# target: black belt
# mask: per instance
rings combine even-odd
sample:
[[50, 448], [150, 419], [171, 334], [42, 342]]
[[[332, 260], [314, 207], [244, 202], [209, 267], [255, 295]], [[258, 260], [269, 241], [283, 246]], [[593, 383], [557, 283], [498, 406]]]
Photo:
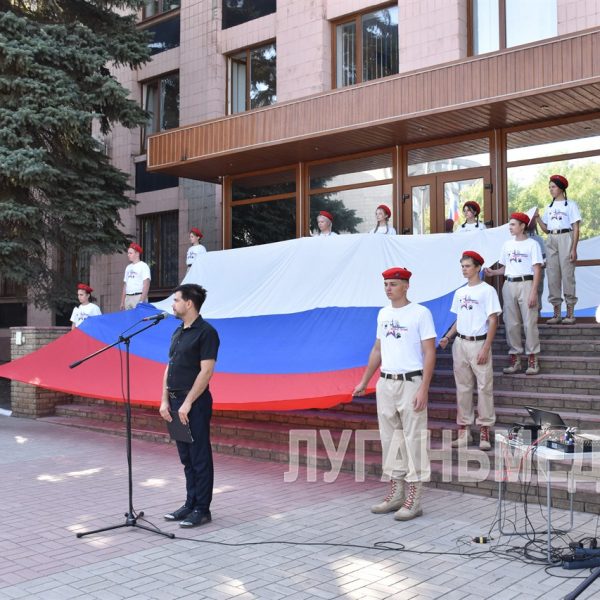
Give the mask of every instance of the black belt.
[[380, 377], [385, 379], [396, 380], [412, 381], [413, 378], [418, 377], [423, 375], [422, 370], [419, 370], [400, 374], [385, 373], [381, 372]]
[[466, 336], [459, 333], [455, 334], [460, 338], [469, 341], [479, 341], [484, 340], [487, 338], [487, 334], [485, 334], [477, 336]]
[[178, 396], [179, 395], [187, 394], [190, 390], [182, 389], [168, 389], [168, 394], [170, 398], [174, 398]]
[[564, 229], [560, 229], [548, 230], [548, 234], [561, 234], [570, 232], [573, 230], [570, 228], [566, 228]]
[[128, 296], [141, 295], [142, 293], [143, 292], [139, 292], [135, 293], [131, 293], [125, 295]]
[[531, 281], [534, 279], [534, 275], [523, 275], [525, 276], [511, 277], [505, 277], [505, 280], [510, 282], [514, 282]]

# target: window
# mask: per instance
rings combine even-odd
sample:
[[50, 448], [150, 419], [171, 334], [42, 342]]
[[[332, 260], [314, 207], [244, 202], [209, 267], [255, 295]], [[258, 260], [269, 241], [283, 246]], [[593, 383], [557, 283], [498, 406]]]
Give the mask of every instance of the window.
[[163, 77], [159, 79], [148, 82], [143, 85], [143, 96], [144, 108], [150, 115], [148, 123], [144, 129], [142, 146], [145, 150], [147, 137], [152, 134], [179, 126], [179, 73], [174, 73]]
[[397, 74], [399, 67], [398, 22], [398, 6], [393, 6], [372, 12], [355, 16], [334, 25], [335, 37], [334, 42], [336, 70], [336, 87], [342, 87], [391, 75]]
[[580, 239], [584, 240], [600, 235], [600, 212], [598, 208], [597, 190], [600, 189], [600, 119], [592, 119], [565, 123], [548, 127], [510, 131], [506, 135], [507, 149], [507, 163], [508, 213], [527, 210], [536, 204], [542, 214], [550, 200], [548, 189], [548, 182], [550, 175], [560, 173], [569, 180], [568, 197], [577, 202], [581, 213]]
[[143, 8], [143, 18], [145, 19], [150, 18], [163, 13], [180, 8], [181, 0], [145, 0]]
[[147, 161], [135, 162], [135, 192], [136, 194], [176, 187], [178, 186], [179, 181], [177, 177], [170, 175], [166, 175], [162, 173], [148, 172], [147, 169]]
[[310, 221], [309, 226], [312, 232], [318, 232], [316, 221], [319, 211], [326, 210], [334, 215], [333, 230], [338, 233], [366, 233], [373, 230], [376, 223], [375, 218], [376, 207], [381, 203], [393, 207], [393, 164], [391, 152], [380, 154], [369, 154], [342, 161], [312, 164], [309, 169], [309, 183]]
[[78, 250], [61, 246], [57, 251], [56, 270], [60, 277], [60, 284], [54, 289], [54, 295], [61, 298], [54, 306], [54, 326], [71, 326], [70, 318], [73, 308], [77, 305], [76, 286], [78, 282], [90, 282], [90, 276], [91, 252], [86, 249], [82, 249]]
[[170, 49], [179, 47], [180, 43], [180, 17], [177, 13], [175, 17], [165, 20], [160, 20], [143, 29], [151, 34], [151, 39], [148, 45], [151, 55], [155, 55], [159, 53]]
[[226, 29], [255, 19], [276, 12], [276, 0], [222, 0], [222, 29]]
[[27, 315], [26, 292], [25, 288], [16, 284], [10, 280], [0, 277], [0, 328], [4, 328], [16, 326], [23, 326], [27, 325]]
[[409, 150], [407, 154], [407, 176], [414, 176], [480, 167], [481, 166], [490, 166], [489, 138], [486, 137], [441, 145], [422, 147]]
[[179, 283], [178, 261], [178, 211], [159, 213], [139, 217], [140, 245], [144, 248], [143, 260], [150, 266], [151, 276], [151, 290], [158, 290], [171, 289]]
[[470, 25], [472, 50], [471, 54], [475, 55], [495, 51], [552, 37], [557, 36], [557, 0], [529, 0], [525, 3], [521, 0], [471, 0], [470, 11]]
[[231, 247], [235, 248], [251, 246], [281, 241], [295, 238], [297, 234], [296, 215], [297, 211], [296, 190], [296, 171], [285, 170], [256, 175], [239, 177], [232, 180], [231, 189], [232, 204], [231, 223]]
[[274, 42], [264, 46], [244, 50], [229, 57], [228, 115], [276, 103], [276, 47]]

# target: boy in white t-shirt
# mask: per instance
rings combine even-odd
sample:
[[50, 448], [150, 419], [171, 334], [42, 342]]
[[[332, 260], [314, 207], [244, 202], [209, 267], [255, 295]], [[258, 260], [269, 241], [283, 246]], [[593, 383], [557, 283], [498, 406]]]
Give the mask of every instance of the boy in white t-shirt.
[[421, 515], [422, 483], [430, 479], [430, 466], [428, 454], [427, 406], [429, 388], [435, 364], [435, 342], [436, 334], [431, 313], [426, 307], [410, 302], [407, 297], [411, 272], [403, 268], [390, 268], [383, 273], [385, 291], [392, 304], [381, 309], [378, 314], [376, 340], [370, 354], [367, 367], [360, 382], [353, 391], [354, 397], [363, 395], [368, 384], [377, 369], [381, 367], [380, 377], [376, 384], [377, 410], [383, 457], [383, 474], [390, 478], [391, 491], [382, 502], [373, 506], [370, 511], [378, 514], [396, 511], [394, 519], [402, 521], [412, 519]]
[[[575, 266], [581, 219], [579, 208], [575, 202], [567, 199], [568, 180], [560, 175], [551, 175], [549, 183], [549, 189], [552, 199], [540, 221], [541, 228], [547, 235], [546, 249], [548, 288], [549, 294], [548, 299], [553, 308], [553, 317], [548, 320], [547, 324], [573, 324], [577, 321], [574, 316], [574, 308], [577, 301], [575, 283]], [[561, 310], [564, 295], [567, 311], [566, 316], [563, 320]]]
[[[521, 371], [521, 354], [526, 353], [528, 357], [528, 369], [524, 372], [528, 375], [538, 374], [540, 370], [538, 355], [540, 351], [539, 333], [537, 321], [538, 315], [537, 304], [538, 306], [537, 292], [543, 261], [540, 245], [526, 234], [526, 229], [529, 223], [529, 218], [525, 213], [516, 212], [511, 215], [509, 229], [513, 238], [504, 243], [499, 261], [501, 267], [497, 269], [485, 269], [487, 276], [504, 275], [505, 281], [502, 290], [505, 328], [507, 342], [509, 346], [510, 365], [502, 370], [506, 374], [513, 374]], [[522, 342], [521, 324], [525, 331], [525, 349]]]
[[131, 243], [128, 249], [127, 254], [130, 264], [125, 268], [124, 281], [120, 309], [128, 310], [133, 309], [141, 302], [147, 302], [151, 277], [150, 270], [147, 264], [139, 259], [143, 249], [137, 243]]
[[92, 301], [93, 299], [91, 295], [94, 290], [86, 284], [79, 283], [77, 287], [77, 294], [80, 305], [74, 308], [70, 320], [72, 323], [72, 330], [80, 326], [86, 318], [93, 316], [98, 316], [102, 314], [100, 308]]
[[207, 252], [206, 248], [201, 244], [200, 245], [200, 240], [203, 236], [202, 232], [196, 227], [192, 227], [189, 236], [191, 245], [187, 252], [186, 259], [186, 265], [188, 270], [196, 259], [199, 256]]
[[466, 250], [463, 254], [460, 262], [463, 275], [468, 280], [467, 285], [456, 290], [450, 311], [457, 315], [457, 319], [446, 335], [441, 338], [439, 345], [443, 350], [452, 338], [457, 336], [452, 348], [453, 368], [457, 392], [457, 423], [459, 427], [458, 438], [452, 443], [452, 447], [465, 447], [473, 440], [470, 428], [474, 421], [473, 397], [475, 380], [477, 384], [478, 397], [477, 410], [478, 414], [477, 423], [480, 427], [480, 450], [491, 450], [490, 429], [495, 423], [495, 414], [493, 394], [493, 370], [491, 349], [498, 323], [498, 315], [502, 312], [496, 289], [481, 280], [480, 275], [484, 260], [477, 252]]

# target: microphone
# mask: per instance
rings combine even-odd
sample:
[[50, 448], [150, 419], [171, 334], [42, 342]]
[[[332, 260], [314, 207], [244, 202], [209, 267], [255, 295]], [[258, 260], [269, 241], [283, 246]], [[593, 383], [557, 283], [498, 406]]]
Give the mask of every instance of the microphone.
[[145, 317], [140, 320], [142, 321], [153, 321], [157, 322], [164, 319], [169, 316], [169, 312], [164, 312], [150, 316]]

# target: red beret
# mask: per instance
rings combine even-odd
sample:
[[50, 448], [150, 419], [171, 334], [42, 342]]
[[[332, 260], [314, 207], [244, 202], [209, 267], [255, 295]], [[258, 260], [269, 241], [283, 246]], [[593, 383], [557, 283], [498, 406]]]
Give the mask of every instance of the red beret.
[[469, 257], [473, 259], [477, 264], [482, 265], [483, 265], [485, 261], [481, 255], [474, 251], [473, 251], [468, 250], [463, 252], [462, 258]]
[[332, 222], [334, 221], [333, 216], [330, 212], [323, 210], [319, 212], [319, 216], [323, 216], [330, 220]]
[[192, 233], [196, 235], [197, 237], [202, 238], [203, 236], [202, 232], [197, 228], [196, 227], [192, 227], [190, 230], [190, 233]]
[[564, 191], [567, 188], [569, 184], [567, 179], [563, 176], [556, 174], [558, 175], [554, 175], [550, 176], [549, 180], [554, 183], [560, 188]]
[[89, 294], [93, 293], [93, 289], [89, 286], [83, 283], [79, 283], [77, 286], [78, 291], [79, 290], [83, 290]]
[[397, 267], [392, 268], [388, 269], [382, 273], [383, 279], [385, 280], [392, 279], [396, 279], [409, 281], [409, 280], [412, 275], [410, 271], [405, 268]]
[[387, 216], [388, 218], [391, 217], [391, 212], [390, 208], [386, 205], [384, 204], [380, 204], [377, 208], [377, 209], [381, 209]]
[[471, 209], [475, 214], [477, 216], [480, 214], [481, 210], [480, 206], [477, 202], [473, 201], [467, 201], [463, 206], [463, 211], [465, 207], [466, 208], [471, 208]]
[[141, 254], [143, 251], [142, 247], [140, 246], [136, 243], [131, 243], [129, 247], [130, 248]]
[[526, 213], [519, 212], [515, 212], [511, 214], [510, 219], [514, 219], [519, 221], [525, 224], [526, 226], [529, 225], [530, 220]]

